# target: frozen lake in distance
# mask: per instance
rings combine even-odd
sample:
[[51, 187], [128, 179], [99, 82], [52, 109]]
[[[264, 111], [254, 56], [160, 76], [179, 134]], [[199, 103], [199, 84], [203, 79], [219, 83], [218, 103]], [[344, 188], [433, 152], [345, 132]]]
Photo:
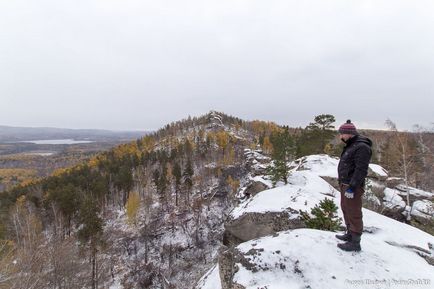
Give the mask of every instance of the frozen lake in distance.
[[36, 140], [26, 141], [22, 141], [20, 142], [27, 143], [31, 143], [41, 145], [52, 145], [71, 144], [76, 144], [91, 143], [95, 141], [80, 140], [68, 139], [55, 139], [53, 140]]

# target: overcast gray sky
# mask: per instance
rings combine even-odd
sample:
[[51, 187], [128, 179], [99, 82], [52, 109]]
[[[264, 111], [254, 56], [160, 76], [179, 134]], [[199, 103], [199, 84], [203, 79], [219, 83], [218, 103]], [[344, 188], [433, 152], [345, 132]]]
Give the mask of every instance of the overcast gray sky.
[[135, 129], [156, 129], [167, 123], [192, 115], [201, 115], [213, 109], [243, 118], [268, 120], [292, 126], [305, 126], [319, 113], [335, 114], [339, 124], [349, 118], [360, 128], [383, 128], [385, 119], [392, 118], [399, 128], [410, 128], [414, 124], [429, 125], [434, 119], [434, 0], [361, 0], [357, 1], [293, 0], [0, 0], [0, 124], [20, 126], [48, 126], [78, 128]]

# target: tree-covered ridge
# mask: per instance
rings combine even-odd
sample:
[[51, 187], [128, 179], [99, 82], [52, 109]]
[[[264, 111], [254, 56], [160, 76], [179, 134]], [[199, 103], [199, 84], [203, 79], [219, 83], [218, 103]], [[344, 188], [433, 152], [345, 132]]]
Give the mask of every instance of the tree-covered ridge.
[[[71, 238], [79, 240], [91, 263], [90, 288], [98, 288], [98, 252], [104, 252], [105, 248], [104, 227], [108, 208], [126, 209], [132, 225], [140, 206], [150, 212], [154, 204], [159, 203], [161, 214], [173, 215], [183, 211], [192, 212], [200, 222], [200, 213], [207, 200], [202, 195], [208, 184], [208, 179], [221, 179], [235, 194], [239, 185], [239, 176], [225, 172], [226, 168], [242, 163], [244, 148], [257, 141], [253, 130], [265, 132], [268, 127], [278, 127], [258, 121], [250, 123], [235, 118], [213, 112], [200, 118], [191, 118], [171, 124], [154, 133], [132, 142], [118, 146], [106, 152], [100, 153], [88, 161], [70, 168], [58, 170], [50, 177], [18, 186], [0, 196], [2, 211], [2, 239], [11, 240], [13, 251], [22, 249], [18, 240], [29, 238], [21, 227], [14, 227], [14, 220], [22, 224], [29, 220], [23, 216], [30, 216], [41, 225], [34, 228], [32, 235], [42, 239], [42, 230], [48, 230], [58, 237], [58, 245]], [[152, 238], [154, 228], [149, 223], [146, 238]], [[200, 237], [197, 230], [195, 242], [200, 244]], [[24, 213], [14, 216], [12, 212], [17, 210]], [[33, 261], [23, 258], [23, 264]], [[31, 251], [37, 247], [26, 248]], [[149, 222], [153, 219], [150, 213]]]

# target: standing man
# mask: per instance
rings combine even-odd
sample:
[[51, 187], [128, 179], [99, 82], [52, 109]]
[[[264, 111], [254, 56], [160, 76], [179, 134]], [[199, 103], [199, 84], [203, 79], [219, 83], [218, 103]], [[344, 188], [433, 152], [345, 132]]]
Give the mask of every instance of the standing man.
[[372, 152], [371, 148], [372, 142], [369, 138], [359, 135], [353, 123], [348, 119], [345, 124], [341, 125], [339, 129], [340, 139], [346, 144], [343, 150], [338, 167], [338, 178], [341, 195], [341, 208], [343, 212], [344, 219], [347, 229], [345, 234], [335, 236], [340, 240], [345, 241], [345, 243], [340, 243], [336, 246], [345, 251], [361, 251], [360, 242], [363, 229], [362, 210], [362, 197], [364, 192], [365, 180], [368, 172], [368, 168]]

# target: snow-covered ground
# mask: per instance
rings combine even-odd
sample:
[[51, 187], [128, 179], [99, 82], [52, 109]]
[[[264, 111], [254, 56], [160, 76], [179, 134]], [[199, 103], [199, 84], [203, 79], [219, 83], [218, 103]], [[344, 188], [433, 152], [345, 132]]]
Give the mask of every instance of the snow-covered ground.
[[307, 156], [297, 160], [299, 162], [299, 166], [295, 170], [306, 170], [317, 175], [322, 176], [337, 178], [338, 177], [337, 172], [337, 167], [339, 162], [339, 158], [334, 158], [327, 155], [310, 155], [312, 156]]
[[[337, 248], [338, 241], [332, 232], [308, 229], [298, 229], [281, 232], [277, 235], [267, 236], [240, 244], [236, 248], [247, 260], [248, 265], [239, 263], [233, 281], [249, 289], [265, 288], [270, 289], [305, 288], [434, 288], [434, 266], [430, 265], [425, 258], [434, 258], [434, 237], [416, 228], [363, 208], [364, 232], [361, 243], [362, 251], [358, 253], [344, 252]], [[294, 169], [288, 180], [288, 185], [281, 185], [275, 188], [263, 191], [243, 202], [231, 212], [230, 217], [236, 219], [247, 213], [291, 212], [290, 218], [300, 218], [299, 210], [308, 211], [325, 198], [332, 199], [339, 208], [338, 215], [342, 216], [340, 208], [340, 193], [319, 176], [335, 176], [338, 160], [322, 155], [305, 157]], [[215, 265], [202, 279], [196, 288], [201, 289], [220, 289], [219, 267]], [[390, 202], [400, 206], [405, 205], [397, 190], [387, 189], [385, 195]], [[419, 210], [425, 210], [425, 203], [418, 203]], [[381, 173], [383, 169], [374, 166], [375, 173]]]
[[[345, 289], [353, 287], [364, 288], [387, 288], [388, 283], [393, 288], [412, 288], [412, 286], [398, 286], [400, 281], [405, 282], [409, 280], [425, 280], [426, 283], [433, 282], [434, 268], [412, 251], [389, 245], [375, 235], [365, 234], [363, 245], [363, 251], [359, 253], [350, 253], [339, 250], [336, 246], [337, 241], [332, 232], [307, 229], [298, 229], [283, 232], [276, 236], [269, 236], [243, 243], [237, 247], [247, 258], [257, 271], [250, 270], [241, 264], [237, 264], [239, 269], [233, 280], [247, 289], [265, 288], [272, 289], [303, 288], [326, 288]], [[248, 253], [252, 248], [256, 254]]]

